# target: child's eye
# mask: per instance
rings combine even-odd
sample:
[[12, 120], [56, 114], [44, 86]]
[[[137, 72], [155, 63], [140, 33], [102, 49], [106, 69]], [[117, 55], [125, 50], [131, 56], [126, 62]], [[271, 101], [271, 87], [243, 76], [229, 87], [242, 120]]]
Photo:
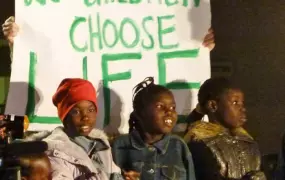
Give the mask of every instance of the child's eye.
[[171, 110], [175, 110], [177, 108], [175, 106], [171, 106], [170, 109]]
[[160, 109], [161, 107], [162, 109], [162, 105], [158, 104], [160, 105], [156, 105], [156, 108]]
[[90, 107], [89, 112], [94, 112], [95, 110], [95, 108], [91, 108]]
[[237, 105], [238, 103], [238, 101], [234, 101], [233, 104], [233, 105]]
[[79, 110], [75, 110], [75, 109], [71, 111], [71, 115], [74, 116], [76, 116], [80, 114], [80, 111]]

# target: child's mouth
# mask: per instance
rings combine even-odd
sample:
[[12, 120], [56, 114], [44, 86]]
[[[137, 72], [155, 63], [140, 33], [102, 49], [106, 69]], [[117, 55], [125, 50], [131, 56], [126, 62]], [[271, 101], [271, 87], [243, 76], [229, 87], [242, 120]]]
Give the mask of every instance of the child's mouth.
[[173, 125], [173, 120], [169, 119], [165, 119], [164, 121], [167, 126], [172, 127]]
[[87, 132], [91, 129], [90, 128], [89, 126], [82, 126], [80, 127], [81, 131], [86, 132]]
[[243, 123], [247, 121], [247, 118], [245, 117], [241, 117], [241, 119], [240, 119]]

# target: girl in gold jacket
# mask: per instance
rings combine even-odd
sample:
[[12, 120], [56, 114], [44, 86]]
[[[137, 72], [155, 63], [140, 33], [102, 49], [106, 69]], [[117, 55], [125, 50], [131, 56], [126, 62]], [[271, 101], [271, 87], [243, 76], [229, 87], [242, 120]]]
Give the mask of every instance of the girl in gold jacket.
[[[205, 114], [209, 117], [209, 122], [197, 121], [190, 124], [187, 132], [184, 138], [188, 144], [192, 154], [193, 158], [196, 175], [196, 180], [247, 180], [251, 179], [262, 180], [266, 179], [264, 173], [260, 171], [261, 162], [261, 158], [257, 143], [254, 140], [242, 127], [247, 119], [246, 114], [246, 110], [244, 106], [244, 95], [242, 91], [230, 81], [224, 78], [210, 78], [200, 88], [198, 95], [199, 106], [189, 117], [198, 117], [197, 114]], [[196, 112], [196, 116], [192, 114]]]

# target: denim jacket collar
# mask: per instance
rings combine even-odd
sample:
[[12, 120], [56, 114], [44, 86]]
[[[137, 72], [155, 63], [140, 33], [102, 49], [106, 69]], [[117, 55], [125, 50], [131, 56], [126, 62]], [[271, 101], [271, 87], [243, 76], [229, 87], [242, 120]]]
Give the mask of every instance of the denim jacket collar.
[[[131, 141], [131, 145], [135, 148], [139, 150], [143, 150], [143, 149], [148, 147], [144, 142], [140, 135], [138, 131], [134, 130], [130, 135]], [[162, 139], [152, 145], [157, 149], [158, 149], [161, 154], [165, 154], [167, 150], [169, 144], [170, 136], [169, 134], [166, 134]]]

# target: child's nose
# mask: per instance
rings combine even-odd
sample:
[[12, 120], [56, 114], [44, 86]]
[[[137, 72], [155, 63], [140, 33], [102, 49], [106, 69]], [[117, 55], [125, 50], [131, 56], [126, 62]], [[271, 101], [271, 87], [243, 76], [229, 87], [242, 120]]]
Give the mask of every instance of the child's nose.
[[166, 110], [166, 114], [171, 115], [173, 112], [171, 108], [169, 108]]
[[82, 114], [82, 118], [81, 119], [85, 121], [89, 120], [88, 112], [87, 111], [83, 111]]

